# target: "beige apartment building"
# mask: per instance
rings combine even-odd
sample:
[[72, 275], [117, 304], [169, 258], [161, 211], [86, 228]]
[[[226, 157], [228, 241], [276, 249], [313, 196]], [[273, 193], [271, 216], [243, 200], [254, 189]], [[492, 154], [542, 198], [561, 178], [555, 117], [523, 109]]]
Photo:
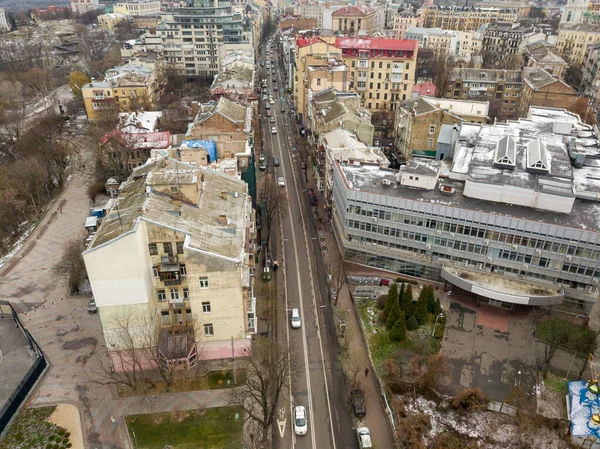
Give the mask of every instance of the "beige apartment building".
[[[238, 357], [244, 356], [250, 345], [249, 335], [256, 332], [256, 311], [253, 287], [255, 220], [247, 185], [244, 181], [204, 167], [198, 167], [167, 158], [160, 158], [135, 169], [83, 255], [92, 290], [97, 306], [107, 348], [115, 370], [128, 370], [127, 362], [132, 350], [157, 351], [161, 364], [189, 369], [198, 363], [225, 362], [232, 357], [232, 349]], [[155, 367], [157, 360], [144, 360], [145, 367]]]
[[114, 13], [121, 14], [128, 16], [155, 15], [161, 13], [161, 2], [157, 0], [130, 0], [123, 2], [119, 2], [114, 5]]
[[461, 7], [426, 5], [419, 10], [419, 13], [422, 17], [422, 26], [426, 28], [440, 28], [448, 30], [467, 31], [473, 31], [478, 29], [483, 25], [499, 21], [508, 22], [516, 22], [521, 12], [520, 8], [508, 7], [504, 8], [496, 7], [473, 7], [475, 6]]
[[422, 17], [410, 9], [405, 9], [400, 11], [394, 16], [393, 27], [394, 37], [397, 39], [406, 39], [405, 35], [407, 30], [414, 27], [422, 27]]
[[582, 64], [585, 58], [586, 51], [589, 45], [600, 40], [600, 25], [592, 24], [581, 23], [573, 25], [566, 25], [558, 29], [558, 40], [556, 45], [564, 58], [571, 64]]

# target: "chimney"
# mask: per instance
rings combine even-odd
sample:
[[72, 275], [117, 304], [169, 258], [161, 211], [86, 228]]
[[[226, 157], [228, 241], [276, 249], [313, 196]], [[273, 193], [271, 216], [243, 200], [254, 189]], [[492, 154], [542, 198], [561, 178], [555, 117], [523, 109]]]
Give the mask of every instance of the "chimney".
[[228, 224], [228, 221], [226, 215], [219, 215], [218, 219], [218, 223], [222, 225], [224, 225]]

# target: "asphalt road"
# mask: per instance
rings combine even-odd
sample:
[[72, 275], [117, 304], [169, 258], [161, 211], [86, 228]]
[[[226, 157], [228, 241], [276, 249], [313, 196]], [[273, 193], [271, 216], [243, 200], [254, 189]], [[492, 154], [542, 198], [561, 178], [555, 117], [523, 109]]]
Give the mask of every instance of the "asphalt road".
[[[332, 312], [325, 283], [325, 269], [321, 257], [314, 212], [309, 205], [300, 158], [294, 151], [294, 128], [289, 111], [292, 106], [285, 100], [282, 92], [274, 92], [273, 85], [283, 86], [277, 47], [273, 52], [277, 83], [273, 83], [273, 69], [260, 68], [260, 79], [267, 78], [269, 91], [273, 94], [275, 101], [270, 110], [276, 121], [273, 125], [266, 116], [265, 101], [260, 101], [260, 111], [264, 140], [264, 151], [268, 161], [266, 176], [284, 177], [287, 201], [278, 223], [274, 226], [271, 251], [273, 258], [280, 261], [281, 265], [275, 276], [277, 287], [277, 341], [289, 349], [292, 369], [291, 391], [286, 391], [279, 405], [278, 414], [273, 430], [273, 443], [275, 448], [343, 449], [356, 447], [343, 376], [338, 360], [338, 348], [332, 323]], [[293, 428], [293, 408], [297, 405], [302, 405], [306, 408], [308, 420], [308, 433], [303, 436], [295, 436]], [[291, 308], [299, 308], [303, 326], [299, 329], [291, 329], [289, 318]], [[273, 156], [278, 156], [280, 167], [273, 167]], [[270, 133], [273, 126], [277, 128], [277, 134]]]

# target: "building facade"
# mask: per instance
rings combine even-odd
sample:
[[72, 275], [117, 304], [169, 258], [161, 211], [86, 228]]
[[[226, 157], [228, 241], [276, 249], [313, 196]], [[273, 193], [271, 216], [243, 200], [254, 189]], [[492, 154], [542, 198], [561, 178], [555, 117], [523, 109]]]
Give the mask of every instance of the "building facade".
[[103, 7], [99, 4], [98, 0], [71, 0], [71, 4], [70, 2], [72, 12], [76, 14], [83, 14], [92, 11], [103, 9]]
[[332, 30], [352, 35], [362, 32], [371, 32], [375, 27], [376, 13], [375, 9], [365, 6], [346, 6], [338, 9], [332, 13]]
[[393, 26], [394, 38], [399, 39], [405, 39], [407, 30], [414, 27], [422, 27], [422, 17], [416, 13], [411, 9], [405, 9], [398, 11], [393, 20]]
[[477, 30], [483, 25], [499, 21], [508, 22], [512, 23], [516, 22], [521, 13], [521, 9], [508, 7], [504, 8], [492, 7], [463, 7], [441, 6], [428, 5], [421, 8], [419, 12], [422, 17], [422, 26], [426, 28], [439, 28], [448, 30], [467, 31], [472, 31]]
[[567, 0], [566, 4], [562, 8], [561, 19], [560, 17], [559, 27], [566, 25], [571, 25], [580, 23], [584, 22], [584, 16], [589, 8], [590, 2], [583, 0]]
[[113, 7], [113, 12], [129, 16], [157, 15], [161, 12], [161, 5], [160, 1], [154, 0], [128, 0], [128, 1], [116, 3]]
[[526, 67], [530, 67], [543, 69], [555, 77], [563, 80], [569, 64], [560, 56], [557, 48], [546, 41], [541, 40], [527, 45], [524, 52], [524, 64]]
[[0, 8], [0, 32], [3, 32], [10, 31], [11, 28], [6, 18], [5, 11], [3, 8]]
[[582, 66], [582, 77], [580, 89], [583, 95], [591, 98], [591, 102], [595, 105], [598, 105], [598, 101], [600, 89], [600, 72], [598, 69], [600, 66], [600, 42], [597, 42], [588, 46]]
[[587, 47], [592, 43], [600, 41], [600, 25], [580, 23], [573, 25], [566, 25], [560, 28], [556, 45], [560, 52], [562, 57], [571, 64], [582, 64], [584, 60]]
[[512, 308], [516, 304], [538, 306], [556, 305], [580, 313], [589, 312], [596, 301], [600, 276], [600, 229], [597, 214], [598, 182], [589, 179], [600, 179], [597, 164], [591, 160], [584, 162], [585, 172], [573, 170], [566, 142], [569, 138], [571, 148], [584, 148], [579, 137], [593, 131], [574, 114], [555, 109], [531, 108], [528, 120], [490, 125], [462, 124], [455, 140], [452, 164], [448, 168], [447, 178], [439, 178], [442, 162], [413, 159], [400, 172], [338, 163], [333, 164], [333, 226], [343, 257], [347, 261], [419, 278], [441, 281], [477, 295], [480, 301], [497, 306]]
[[531, 68], [523, 68], [523, 82], [520, 99], [519, 117], [525, 117], [531, 106], [537, 106], [570, 109], [577, 100], [578, 92], [561, 80], [554, 77], [543, 69]]
[[[249, 335], [256, 331], [256, 312], [251, 273], [254, 266], [254, 214], [245, 182], [211, 170], [197, 167], [166, 158], [162, 158], [135, 169], [83, 256], [114, 370], [127, 370], [127, 358], [132, 349], [156, 350], [160, 357], [159, 363], [189, 369], [199, 362], [217, 361], [230, 358], [233, 350], [239, 356], [249, 349]], [[158, 360], [150, 360], [148, 365], [157, 364]]]
[[538, 30], [532, 25], [523, 25], [505, 22], [496, 22], [486, 26], [483, 35], [483, 45], [482, 52], [494, 55], [494, 58], [501, 60], [512, 56], [520, 57], [526, 45], [532, 42], [545, 38], [545, 34]]

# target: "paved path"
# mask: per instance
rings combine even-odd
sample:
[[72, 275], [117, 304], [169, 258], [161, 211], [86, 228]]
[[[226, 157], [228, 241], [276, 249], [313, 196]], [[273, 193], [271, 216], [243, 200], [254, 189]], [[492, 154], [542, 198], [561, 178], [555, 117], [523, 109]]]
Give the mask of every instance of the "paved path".
[[104, 357], [105, 348], [98, 317], [87, 313], [86, 309], [88, 297], [68, 297], [66, 281], [54, 274], [53, 269], [61, 257], [63, 248], [69, 240], [83, 235], [85, 218], [90, 205], [86, 193], [86, 177], [75, 175], [57, 202], [64, 202], [62, 213], [55, 214], [56, 204], [25, 243], [22, 248], [28, 248], [32, 242], [36, 242], [31, 251], [25, 255], [9, 273], [0, 278], [0, 299], [12, 301], [23, 322], [43, 349], [51, 364], [49, 371], [32, 398], [33, 405], [48, 405], [62, 403], [71, 403], [79, 408], [83, 424], [83, 433], [87, 448], [130, 448], [122, 416], [131, 413], [153, 412], [222, 406], [225, 402], [223, 391], [204, 391], [156, 396], [149, 399], [134, 398], [118, 399], [114, 387], [100, 385], [94, 381], [98, 357]]

